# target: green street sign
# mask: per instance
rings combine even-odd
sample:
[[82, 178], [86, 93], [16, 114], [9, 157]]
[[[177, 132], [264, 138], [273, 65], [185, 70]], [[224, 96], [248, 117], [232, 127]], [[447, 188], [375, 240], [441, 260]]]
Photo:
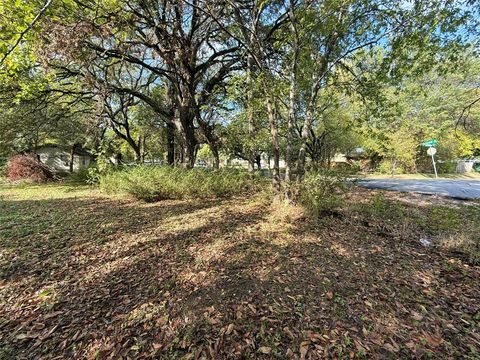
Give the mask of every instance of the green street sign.
[[426, 147], [434, 147], [438, 144], [438, 140], [434, 139], [433, 139], [426, 141], [420, 144], [423, 146]]

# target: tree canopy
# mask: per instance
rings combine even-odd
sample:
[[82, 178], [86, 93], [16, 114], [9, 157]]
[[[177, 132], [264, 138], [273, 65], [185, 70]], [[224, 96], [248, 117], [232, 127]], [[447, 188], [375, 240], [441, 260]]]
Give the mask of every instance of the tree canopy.
[[1, 152], [7, 154], [33, 148], [44, 142], [53, 140], [70, 144], [87, 142], [100, 153], [113, 138], [121, 144], [109, 149], [131, 155], [135, 161], [142, 162], [147, 157], [160, 157], [170, 164], [192, 168], [202, 143], [207, 146], [215, 167], [219, 166], [221, 156], [243, 158], [252, 172], [260, 166], [261, 156], [273, 159], [272, 172], [275, 192], [281, 193], [280, 161], [285, 160], [286, 195], [294, 176], [301, 182], [306, 168], [328, 165], [337, 152], [347, 152], [362, 145], [372, 156], [400, 163], [407, 168], [415, 168], [418, 141], [432, 136], [444, 136], [449, 152], [457, 156], [472, 156], [476, 150], [479, 112], [478, 5], [475, 1], [407, 1], [349, 0], [314, 1], [310, 0], [248, 0], [244, 1], [194, 0], [170, 1], [144, 0], [92, 0], [30, 1], [4, 0], [1, 6], [0, 74]]

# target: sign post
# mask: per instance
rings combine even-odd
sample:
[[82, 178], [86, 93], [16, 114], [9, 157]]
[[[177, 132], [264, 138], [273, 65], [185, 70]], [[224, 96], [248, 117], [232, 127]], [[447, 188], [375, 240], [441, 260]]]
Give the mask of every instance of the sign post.
[[431, 156], [432, 160], [432, 162], [435, 174], [435, 177], [438, 178], [438, 176], [435, 162], [434, 157], [434, 156], [436, 152], [436, 148], [432, 147], [429, 147], [427, 150], [427, 154]]
[[427, 154], [431, 156], [432, 160], [433, 167], [434, 169], [435, 177], [438, 178], [438, 176], [435, 162], [434, 155], [436, 154], [436, 150], [435, 146], [438, 144], [438, 140], [434, 139], [432, 139], [422, 143], [421, 145], [428, 148], [427, 150]]

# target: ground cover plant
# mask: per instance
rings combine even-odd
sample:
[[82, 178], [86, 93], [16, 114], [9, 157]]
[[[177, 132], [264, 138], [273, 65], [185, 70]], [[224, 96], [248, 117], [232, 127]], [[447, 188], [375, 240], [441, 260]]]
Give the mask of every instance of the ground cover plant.
[[4, 187], [0, 191], [0, 359], [47, 358], [106, 359], [110, 358], [195, 359], [242, 359], [407, 358], [476, 359], [479, 355], [480, 268], [471, 247], [444, 246], [445, 238], [451, 235], [478, 244], [480, 213], [479, 204], [448, 201], [420, 195], [398, 195], [358, 189], [348, 195], [335, 214], [312, 217], [295, 207], [272, 206], [264, 197], [170, 200], [148, 203], [121, 196], [108, 196], [92, 187], [62, 184]]

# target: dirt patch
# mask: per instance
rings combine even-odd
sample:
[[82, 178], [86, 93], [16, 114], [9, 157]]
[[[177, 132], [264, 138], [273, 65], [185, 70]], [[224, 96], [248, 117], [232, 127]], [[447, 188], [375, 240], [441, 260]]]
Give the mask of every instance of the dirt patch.
[[442, 206], [458, 208], [464, 206], [478, 206], [480, 202], [472, 200], [468, 200], [456, 199], [438, 195], [434, 195], [417, 193], [408, 193], [393, 191], [374, 190], [359, 187], [355, 189], [355, 191], [351, 193], [350, 198], [353, 201], [362, 201], [366, 198], [368, 198], [377, 194], [382, 194], [387, 199], [400, 202], [409, 205], [421, 207]]

